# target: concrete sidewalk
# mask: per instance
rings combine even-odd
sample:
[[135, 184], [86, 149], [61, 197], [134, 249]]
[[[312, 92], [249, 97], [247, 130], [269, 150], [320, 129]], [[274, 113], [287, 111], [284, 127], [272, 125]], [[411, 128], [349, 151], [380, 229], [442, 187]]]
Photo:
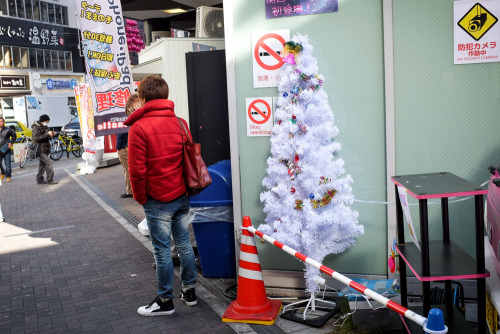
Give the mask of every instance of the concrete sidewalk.
[[[4, 182], [0, 188], [0, 201], [6, 222], [0, 224], [0, 333], [170, 333], [234, 333], [234, 329], [220, 321], [220, 317], [201, 297], [197, 306], [188, 307], [177, 298], [173, 299], [177, 313], [168, 317], [140, 317], [135, 309], [152, 301], [156, 290], [156, 275], [151, 266], [153, 258], [146, 240], [140, 240], [129, 232], [134, 227], [107, 203], [108, 207], [100, 205], [97, 200], [104, 202], [98, 195], [92, 194], [91, 183], [81, 176], [74, 175], [74, 169], [67, 172], [57, 171], [56, 178], [61, 182], [57, 185], [37, 185], [32, 173], [23, 174], [14, 172], [12, 182]], [[126, 198], [122, 204], [139, 216], [141, 207]], [[179, 294], [180, 281], [176, 278], [174, 286], [175, 296]], [[123, 175], [117, 174], [114, 182], [123, 185]], [[98, 178], [102, 175], [100, 169], [94, 177]]]
[[[147, 318], [136, 314], [137, 307], [152, 302], [156, 291], [156, 274], [151, 265], [154, 260], [150, 241], [138, 232], [137, 225], [144, 217], [143, 208], [131, 198], [119, 198], [125, 190], [122, 165], [98, 169], [95, 174], [80, 176], [76, 172], [77, 159], [63, 159], [55, 164], [56, 178], [61, 182], [57, 185], [36, 185], [35, 178], [37, 165], [14, 169], [12, 182], [4, 182], [0, 189], [0, 203], [7, 222], [0, 223], [0, 333], [236, 333], [254, 333], [275, 334], [332, 333], [335, 329], [329, 324], [317, 329], [278, 318], [274, 326], [223, 323], [220, 318], [232, 300], [224, 295], [223, 291], [237, 280], [233, 279], [211, 279], [198, 275], [197, 293], [199, 304], [189, 308], [178, 298], [174, 299], [176, 313], [172, 316]], [[180, 292], [179, 268], [177, 266], [174, 291], [176, 298]]]

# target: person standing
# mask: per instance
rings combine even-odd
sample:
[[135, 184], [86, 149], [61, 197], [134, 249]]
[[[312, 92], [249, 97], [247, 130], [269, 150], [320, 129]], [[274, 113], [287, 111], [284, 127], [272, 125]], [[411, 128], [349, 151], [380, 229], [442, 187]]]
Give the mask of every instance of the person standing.
[[[125, 198], [132, 197], [132, 190], [129, 176], [128, 167], [128, 132], [117, 134], [117, 139], [116, 146], [118, 153], [118, 157], [123, 167], [125, 180], [126, 189], [126, 193], [120, 195], [121, 198]], [[125, 109], [125, 113], [129, 116], [136, 110], [141, 107], [137, 93], [134, 93], [128, 97]]]
[[[0, 117], [0, 169], [1, 171], [0, 180], [2, 180], [6, 177], [7, 182], [11, 182], [11, 172], [12, 174], [11, 164], [12, 146], [15, 141], [17, 137], [15, 131], [10, 128], [5, 126], [5, 121], [3, 117]], [[2, 159], [5, 163], [5, 168], [3, 167]], [[4, 148], [8, 148], [5, 153], [1, 151], [6, 149]]]
[[[39, 165], [37, 177], [37, 184], [57, 184], [58, 182], [53, 179], [54, 174], [52, 162], [49, 156], [51, 148], [50, 139], [56, 135], [55, 131], [50, 131], [47, 126], [50, 121], [50, 117], [45, 114], [40, 116], [39, 120], [34, 122], [32, 126], [32, 136], [33, 142], [39, 145], [38, 151], [39, 153]], [[44, 180], [44, 172], [47, 178], [48, 179]]]
[[[158, 76], [152, 75], [142, 80], [138, 89], [138, 94], [142, 107], [136, 111], [125, 121], [125, 125], [129, 126], [128, 161], [130, 179], [134, 198], [144, 209], [154, 250], [158, 285], [156, 298], [148, 305], [140, 307], [137, 311], [142, 316], [172, 315], [175, 311], [173, 301], [173, 287], [174, 273], [170, 245], [172, 235], [179, 254], [181, 265], [181, 278], [182, 282], [180, 298], [189, 306], [197, 304], [195, 289], [197, 271], [194, 254], [190, 241], [188, 226], [190, 219], [190, 208], [183, 173], [183, 141], [188, 140], [183, 133], [174, 111], [174, 103], [168, 99], [169, 89], [165, 80]], [[187, 129], [187, 123], [182, 119]]]

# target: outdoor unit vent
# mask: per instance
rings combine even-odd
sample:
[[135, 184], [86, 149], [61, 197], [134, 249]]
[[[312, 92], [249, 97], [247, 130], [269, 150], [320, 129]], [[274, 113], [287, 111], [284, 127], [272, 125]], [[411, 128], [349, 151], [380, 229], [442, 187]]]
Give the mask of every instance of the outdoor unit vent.
[[224, 22], [223, 9], [203, 6], [197, 8], [196, 29], [196, 37], [223, 38], [224, 38]]

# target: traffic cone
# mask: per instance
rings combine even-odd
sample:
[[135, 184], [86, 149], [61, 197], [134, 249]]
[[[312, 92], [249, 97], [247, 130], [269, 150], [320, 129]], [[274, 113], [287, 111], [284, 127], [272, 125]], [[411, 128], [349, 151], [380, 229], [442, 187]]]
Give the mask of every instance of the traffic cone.
[[244, 228], [251, 226], [251, 221], [249, 216], [243, 217], [243, 228], [242, 232], [238, 276], [237, 299], [230, 304], [222, 318], [222, 322], [238, 322], [268, 325], [273, 325], [281, 309], [282, 305], [280, 300], [271, 300], [267, 297], [263, 280], [262, 273], [257, 250], [254, 239], [254, 235]]

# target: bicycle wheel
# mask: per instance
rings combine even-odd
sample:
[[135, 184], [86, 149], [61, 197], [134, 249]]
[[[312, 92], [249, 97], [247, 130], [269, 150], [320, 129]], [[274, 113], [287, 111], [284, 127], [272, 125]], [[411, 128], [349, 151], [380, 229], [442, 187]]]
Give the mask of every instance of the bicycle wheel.
[[20, 168], [23, 168], [25, 166], [27, 158], [28, 150], [30, 148], [26, 147], [21, 151], [19, 163]]
[[63, 155], [63, 151], [61, 145], [59, 141], [53, 141], [51, 144], [51, 148], [50, 157], [51, 159], [56, 161], [60, 159], [62, 156]]
[[81, 144], [81, 140], [79, 137], [78, 139], [74, 139], [76, 140], [71, 144], [71, 151], [75, 157], [79, 157], [82, 155], [83, 149], [83, 145]]

